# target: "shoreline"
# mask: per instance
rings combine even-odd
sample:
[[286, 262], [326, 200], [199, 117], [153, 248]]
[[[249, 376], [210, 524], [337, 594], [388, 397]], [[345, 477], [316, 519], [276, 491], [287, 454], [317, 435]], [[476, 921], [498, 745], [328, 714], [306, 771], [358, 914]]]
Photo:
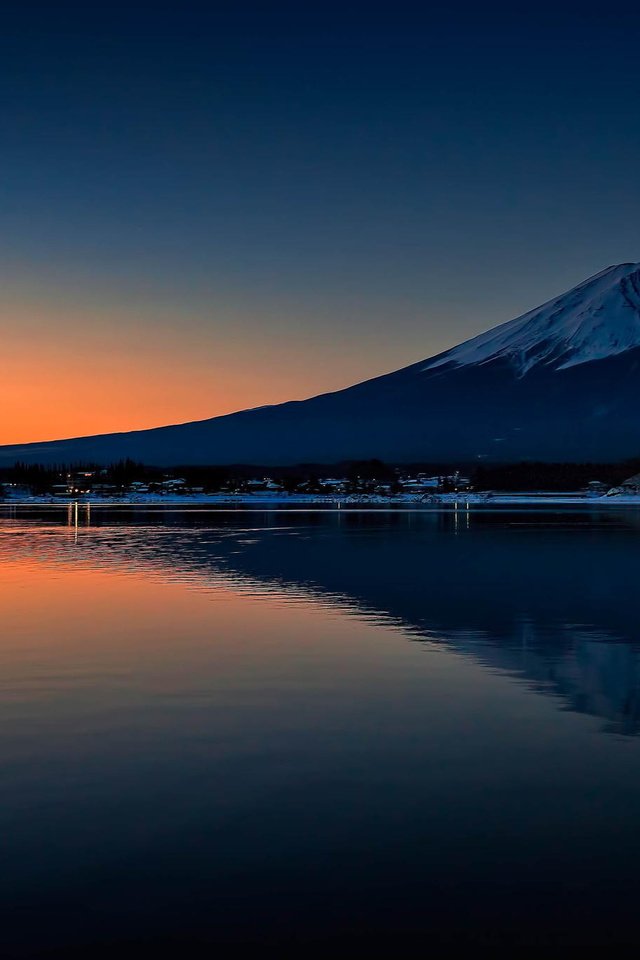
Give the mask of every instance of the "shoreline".
[[261, 496], [257, 494], [235, 495], [210, 494], [119, 497], [75, 497], [36, 496], [10, 497], [0, 501], [0, 509], [18, 507], [47, 507], [58, 508], [67, 506], [117, 508], [169, 507], [174, 509], [193, 507], [217, 509], [248, 508], [282, 510], [289, 508], [310, 509], [318, 508], [349, 511], [370, 509], [403, 510], [427, 510], [446, 508], [461, 509], [528, 506], [547, 507], [567, 506], [574, 507], [640, 507], [640, 495], [628, 494], [597, 497], [572, 494], [527, 493], [521, 495], [508, 493], [478, 494], [436, 494], [425, 497], [410, 495], [392, 497], [357, 495], [338, 497], [293, 494], [288, 496], [276, 495]]

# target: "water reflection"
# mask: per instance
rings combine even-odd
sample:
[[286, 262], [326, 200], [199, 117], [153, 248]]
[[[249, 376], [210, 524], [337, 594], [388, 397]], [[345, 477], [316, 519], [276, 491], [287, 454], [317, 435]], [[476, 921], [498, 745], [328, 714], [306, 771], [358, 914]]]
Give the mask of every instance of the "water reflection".
[[635, 736], [640, 731], [640, 683], [635, 574], [640, 545], [637, 514], [585, 512], [548, 514], [453, 511], [449, 513], [213, 513], [205, 511], [91, 510], [89, 505], [69, 504], [66, 511], [18, 511], [0, 523], [0, 563], [21, 558], [92, 569], [113, 568], [171, 581], [183, 581], [200, 590], [226, 585], [249, 596], [268, 596], [273, 603], [319, 603], [341, 615], [363, 617], [395, 629], [414, 641], [443, 644], [557, 702], [561, 709], [602, 717], [605, 732]]
[[355, 955], [400, 954], [464, 945], [509, 958], [571, 945], [636, 944], [640, 766], [638, 732], [638, 652], [633, 579], [639, 539], [632, 515], [428, 514], [233, 513], [89, 510], [72, 508], [7, 512], [0, 522], [0, 835], [3, 839], [0, 903], [3, 957], [158, 956], [234, 955], [243, 947], [264, 957], [321, 956], [344, 947]]

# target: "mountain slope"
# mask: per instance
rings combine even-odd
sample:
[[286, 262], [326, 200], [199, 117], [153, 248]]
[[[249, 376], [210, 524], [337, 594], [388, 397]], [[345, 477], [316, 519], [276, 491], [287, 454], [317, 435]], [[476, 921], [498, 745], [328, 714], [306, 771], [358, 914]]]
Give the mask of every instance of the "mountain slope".
[[640, 274], [637, 263], [610, 267], [579, 285], [571, 291], [516, 319], [501, 325], [450, 350], [429, 362], [425, 370], [449, 364], [462, 365], [488, 362], [502, 357], [508, 359], [521, 376], [541, 362], [557, 370], [619, 354], [640, 345]]
[[433, 358], [337, 392], [192, 423], [135, 432], [0, 448], [0, 458], [8, 463], [18, 459], [34, 462], [110, 462], [126, 456], [157, 465], [232, 463], [282, 464], [376, 457], [397, 462], [542, 459], [571, 461], [620, 459], [640, 455], [640, 264], [613, 266], [543, 306]]

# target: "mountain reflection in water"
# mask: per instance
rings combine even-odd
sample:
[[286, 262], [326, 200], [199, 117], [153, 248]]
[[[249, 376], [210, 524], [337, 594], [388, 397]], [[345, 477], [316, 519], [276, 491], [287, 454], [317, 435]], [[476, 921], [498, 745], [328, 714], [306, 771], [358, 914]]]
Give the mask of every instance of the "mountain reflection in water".
[[97, 568], [115, 568], [188, 583], [199, 589], [222, 583], [252, 595], [267, 595], [281, 603], [302, 602], [321, 603], [340, 612], [392, 625], [410, 640], [444, 644], [543, 695], [556, 698], [561, 708], [602, 718], [605, 732], [635, 736], [640, 729], [640, 645], [636, 600], [637, 561], [640, 554], [640, 519], [630, 512], [519, 513], [473, 511], [384, 513], [212, 512], [193, 510], [98, 510], [70, 505], [68, 510], [24, 510], [1, 521], [0, 561], [18, 557]]
[[408, 954], [463, 946], [482, 956], [555, 955], [556, 948], [637, 944], [637, 866], [640, 855], [640, 762], [635, 574], [640, 535], [632, 512], [295, 512], [97, 509], [74, 507], [0, 510], [0, 830], [4, 865], [0, 875], [1, 956], [5, 958], [58, 957], [235, 956], [242, 949], [261, 957]]

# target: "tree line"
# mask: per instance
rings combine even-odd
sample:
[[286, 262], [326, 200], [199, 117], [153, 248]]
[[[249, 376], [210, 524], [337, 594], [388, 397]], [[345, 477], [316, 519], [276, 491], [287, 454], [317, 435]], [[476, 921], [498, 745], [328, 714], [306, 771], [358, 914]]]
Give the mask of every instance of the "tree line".
[[13, 483], [27, 486], [36, 494], [44, 494], [66, 479], [84, 473], [91, 474], [87, 481], [89, 487], [96, 483], [109, 484], [123, 489], [135, 482], [160, 483], [168, 477], [180, 477], [190, 487], [202, 488], [205, 492], [215, 492], [234, 485], [240, 486], [253, 478], [270, 477], [288, 491], [296, 490], [301, 484], [307, 484], [310, 492], [318, 489], [322, 478], [330, 477], [343, 478], [353, 485], [377, 482], [396, 489], [399, 476], [422, 474], [445, 477], [459, 471], [469, 477], [472, 488], [478, 491], [499, 490], [516, 492], [530, 490], [568, 491], [580, 489], [595, 479], [610, 487], [617, 486], [632, 475], [640, 472], [640, 458], [612, 463], [563, 463], [529, 462], [489, 465], [420, 462], [408, 464], [389, 464], [377, 459], [349, 461], [331, 464], [302, 464], [280, 467], [245, 464], [223, 466], [185, 465], [168, 470], [126, 459], [105, 466], [92, 463], [29, 464], [18, 461], [12, 465], [0, 468], [0, 483]]

